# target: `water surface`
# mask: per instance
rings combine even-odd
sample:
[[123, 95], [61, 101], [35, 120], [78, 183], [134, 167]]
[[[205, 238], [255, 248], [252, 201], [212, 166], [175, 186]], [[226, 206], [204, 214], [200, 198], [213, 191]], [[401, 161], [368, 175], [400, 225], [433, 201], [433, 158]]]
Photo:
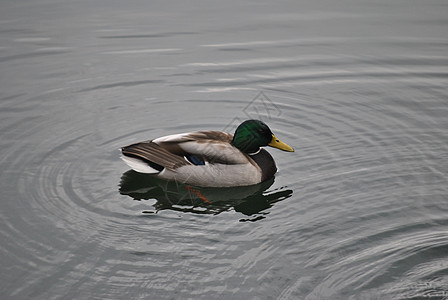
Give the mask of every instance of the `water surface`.
[[[123, 299], [381, 299], [448, 298], [448, 55], [447, 4], [443, 1], [410, 2], [406, 1], [229, 1], [223, 2], [103, 1], [38, 0], [34, 1], [3, 1], [0, 5], [0, 88], [1, 291], [2, 299]], [[274, 180], [253, 187], [221, 190], [188, 188], [182, 185], [155, 180], [128, 170], [119, 157], [120, 146], [169, 134], [204, 129], [233, 131], [238, 123], [250, 117], [265, 120], [276, 135], [296, 149], [295, 154], [269, 149], [280, 169]]]

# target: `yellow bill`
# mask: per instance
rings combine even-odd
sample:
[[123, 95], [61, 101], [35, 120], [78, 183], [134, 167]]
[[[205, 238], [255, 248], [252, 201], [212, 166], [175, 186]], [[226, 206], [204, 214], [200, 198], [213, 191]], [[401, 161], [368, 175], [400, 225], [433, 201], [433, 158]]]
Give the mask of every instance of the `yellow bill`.
[[294, 150], [292, 147], [281, 141], [274, 135], [272, 135], [272, 139], [270, 143], [268, 145], [272, 147], [277, 148], [281, 150], [290, 152], [294, 152]]

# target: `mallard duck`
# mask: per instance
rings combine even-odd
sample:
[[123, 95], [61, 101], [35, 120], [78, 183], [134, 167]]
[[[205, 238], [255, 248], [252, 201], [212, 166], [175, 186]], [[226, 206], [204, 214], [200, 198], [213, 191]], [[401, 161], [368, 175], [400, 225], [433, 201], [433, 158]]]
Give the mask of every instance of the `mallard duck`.
[[170, 135], [143, 142], [132, 144], [121, 148], [122, 158], [133, 170], [142, 173], [154, 174], [158, 177], [169, 180], [174, 180], [186, 184], [203, 187], [220, 187], [247, 186], [260, 183], [273, 177], [277, 170], [276, 165], [271, 155], [260, 147], [269, 146], [290, 152], [294, 152], [293, 148], [278, 139], [264, 122], [257, 120], [247, 120], [240, 124], [233, 135], [229, 133], [218, 131], [202, 131]]

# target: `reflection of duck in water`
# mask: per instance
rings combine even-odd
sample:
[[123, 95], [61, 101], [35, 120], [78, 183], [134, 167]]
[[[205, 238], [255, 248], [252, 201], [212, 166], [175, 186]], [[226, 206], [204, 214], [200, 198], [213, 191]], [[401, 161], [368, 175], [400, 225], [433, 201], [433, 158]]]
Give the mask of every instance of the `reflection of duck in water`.
[[[250, 186], [243, 187], [221, 188], [202, 188], [166, 181], [150, 175], [139, 173], [131, 170], [124, 173], [121, 178], [120, 189], [121, 194], [130, 196], [135, 200], [139, 200], [156, 199], [157, 201], [154, 205], [155, 211], [167, 209], [178, 211], [202, 214], [216, 214], [234, 208], [234, 210], [242, 213], [246, 215], [251, 216], [271, 207], [274, 203], [290, 197], [292, 193], [292, 190], [281, 189], [265, 192], [274, 183], [274, 177], [262, 183]], [[255, 220], [263, 217], [258, 215]], [[152, 213], [152, 211], [145, 211], [145, 213]]]
[[182, 183], [205, 187], [220, 187], [247, 186], [257, 184], [272, 178], [277, 170], [275, 163], [271, 155], [265, 150], [259, 147], [270, 146], [286, 151], [293, 152], [293, 148], [277, 139], [266, 124], [257, 120], [248, 120], [239, 125], [234, 135], [218, 131], [201, 131], [167, 136], [158, 138], [150, 141], [133, 144], [122, 148], [122, 159], [135, 171], [142, 173], [156, 174], [159, 178], [178, 181]]

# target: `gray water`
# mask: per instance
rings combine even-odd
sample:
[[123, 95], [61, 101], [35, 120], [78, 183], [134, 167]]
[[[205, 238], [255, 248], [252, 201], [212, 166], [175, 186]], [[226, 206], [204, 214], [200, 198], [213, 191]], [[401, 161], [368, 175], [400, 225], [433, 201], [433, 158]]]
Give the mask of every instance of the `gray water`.
[[[364, 1], [136, 1], [2, 0], [0, 4], [0, 91], [1, 299], [433, 299], [448, 299], [448, 3], [443, 0], [415, 1], [394, 0]], [[170, 134], [198, 130], [233, 130], [240, 121], [250, 118], [263, 119], [278, 137], [295, 148], [295, 154], [269, 149], [280, 169], [274, 180], [253, 187], [229, 189], [191, 189], [132, 172], [119, 158], [119, 146]]]

